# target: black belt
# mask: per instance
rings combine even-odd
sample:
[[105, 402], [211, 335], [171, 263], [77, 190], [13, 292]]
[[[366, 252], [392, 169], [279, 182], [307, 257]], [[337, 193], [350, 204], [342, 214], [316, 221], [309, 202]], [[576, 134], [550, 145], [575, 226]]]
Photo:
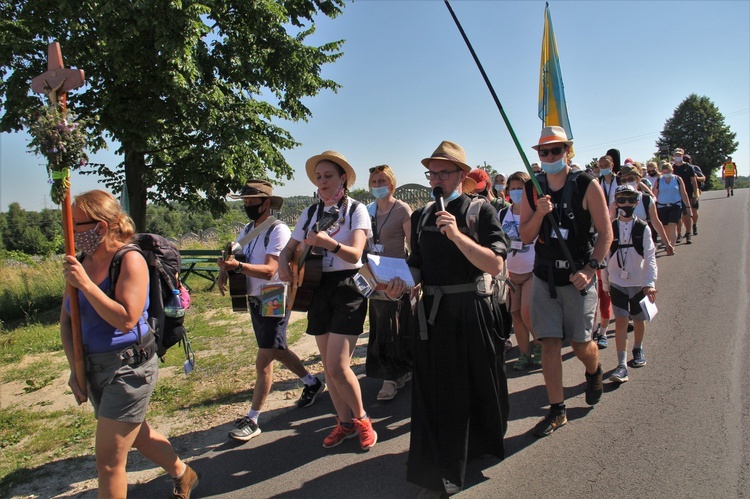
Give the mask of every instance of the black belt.
[[429, 319], [427, 319], [424, 307], [423, 300], [420, 299], [418, 306], [418, 314], [420, 329], [420, 340], [428, 340], [427, 322], [433, 326], [438, 309], [441, 300], [443, 295], [465, 293], [477, 293], [477, 283], [466, 283], [462, 284], [441, 286], [422, 286], [423, 294], [435, 297], [433, 302]]
[[88, 354], [86, 360], [86, 370], [96, 372], [102, 371], [105, 364], [93, 361], [92, 357], [99, 359], [105, 354], [109, 354], [120, 358], [120, 367], [128, 366], [137, 367], [151, 359], [157, 349], [156, 348], [155, 335], [149, 331], [146, 335], [142, 336], [141, 341], [133, 344], [121, 350]]

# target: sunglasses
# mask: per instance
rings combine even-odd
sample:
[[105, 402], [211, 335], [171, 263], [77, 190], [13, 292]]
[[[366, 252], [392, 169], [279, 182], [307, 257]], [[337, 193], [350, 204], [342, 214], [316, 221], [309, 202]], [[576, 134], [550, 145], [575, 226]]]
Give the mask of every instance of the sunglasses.
[[621, 181], [624, 182], [636, 182], [638, 181], [638, 177], [634, 176], [630, 176], [626, 177], [621, 177]]
[[616, 197], [615, 200], [618, 205], [630, 204], [633, 205], [637, 203], [637, 198], [631, 197]]
[[382, 165], [374, 167], [373, 167], [369, 169], [369, 173], [371, 174], [375, 172], [381, 172], [385, 170], [385, 169], [389, 167], [386, 165]]
[[550, 153], [553, 155], [559, 155], [565, 149], [561, 146], [557, 146], [559, 147], [555, 147], [548, 149], [541, 149], [541, 147], [538, 151], [540, 157], [547, 157]]

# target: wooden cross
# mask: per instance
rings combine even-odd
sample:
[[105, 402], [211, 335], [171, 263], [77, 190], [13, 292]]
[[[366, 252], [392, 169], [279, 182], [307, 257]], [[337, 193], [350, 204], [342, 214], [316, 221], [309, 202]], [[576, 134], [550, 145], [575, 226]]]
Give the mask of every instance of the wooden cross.
[[36, 93], [43, 93], [47, 95], [50, 101], [51, 106], [60, 104], [65, 111], [66, 105], [66, 92], [82, 86], [85, 78], [84, 71], [79, 69], [65, 68], [64, 66], [59, 42], [54, 42], [48, 45], [48, 70], [42, 74], [32, 79], [31, 86], [32, 90]]
[[[51, 107], [59, 106], [64, 117], [67, 109], [66, 100], [66, 93], [71, 90], [82, 86], [84, 82], [84, 71], [70, 68], [64, 68], [60, 46], [59, 42], [54, 42], [48, 45], [48, 70], [42, 74], [32, 79], [31, 87], [34, 92], [47, 94]], [[79, 405], [85, 401], [87, 390], [87, 382], [78, 297], [78, 290], [68, 283], [65, 289], [69, 298], [75, 375], [77, 383], [84, 396], [83, 400], [78, 399]], [[62, 207], [62, 221], [66, 255], [75, 258], [75, 250], [70, 189], [67, 187]]]

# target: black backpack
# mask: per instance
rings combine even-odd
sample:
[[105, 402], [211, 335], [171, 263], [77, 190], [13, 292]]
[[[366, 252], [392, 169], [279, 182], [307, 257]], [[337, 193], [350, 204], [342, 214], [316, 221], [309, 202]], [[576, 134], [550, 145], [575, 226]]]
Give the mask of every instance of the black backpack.
[[646, 222], [636, 217], [633, 220], [632, 239], [631, 244], [620, 244], [619, 229], [618, 219], [612, 220], [613, 240], [611, 244], [609, 254], [611, 258], [619, 248], [626, 248], [633, 247], [642, 258], [644, 254], [644, 233], [647, 226]]
[[179, 278], [179, 274], [181, 267], [181, 260], [179, 251], [175, 245], [162, 236], [149, 233], [140, 233], [135, 235], [134, 243], [125, 245], [117, 251], [112, 260], [109, 271], [110, 283], [109, 295], [113, 297], [116, 282], [120, 272], [120, 267], [123, 256], [130, 251], [138, 251], [143, 255], [148, 265], [150, 281], [148, 316], [148, 321], [156, 337], [157, 355], [164, 361], [164, 356], [169, 348], [182, 341], [188, 354], [189, 342], [183, 323], [185, 317], [166, 317], [164, 309], [164, 305], [171, 296], [174, 289], [182, 289]]

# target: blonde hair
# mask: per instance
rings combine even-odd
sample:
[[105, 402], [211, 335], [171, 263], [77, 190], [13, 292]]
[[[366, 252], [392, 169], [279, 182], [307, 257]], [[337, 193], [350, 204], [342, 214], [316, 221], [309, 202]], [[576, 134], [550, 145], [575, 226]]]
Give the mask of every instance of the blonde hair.
[[91, 190], [75, 196], [73, 204], [92, 220], [107, 222], [108, 226], [108, 230], [104, 238], [108, 238], [125, 243], [129, 242], [135, 233], [135, 227], [133, 221], [130, 216], [121, 209], [119, 203], [113, 195], [103, 190]]
[[368, 179], [368, 187], [370, 192], [372, 192], [372, 188], [370, 184], [374, 175], [378, 173], [384, 174], [389, 180], [391, 187], [391, 193], [393, 193], [397, 186], [395, 175], [389, 165], [383, 165], [379, 165], [371, 168], [371, 172]]
[[[611, 168], [614, 164], [614, 162], [612, 157], [608, 155], [606, 155], [601, 157], [600, 157], [598, 161], [599, 162], [604, 162], [609, 164]], [[597, 164], [596, 166], [599, 167], [598, 163]]]

